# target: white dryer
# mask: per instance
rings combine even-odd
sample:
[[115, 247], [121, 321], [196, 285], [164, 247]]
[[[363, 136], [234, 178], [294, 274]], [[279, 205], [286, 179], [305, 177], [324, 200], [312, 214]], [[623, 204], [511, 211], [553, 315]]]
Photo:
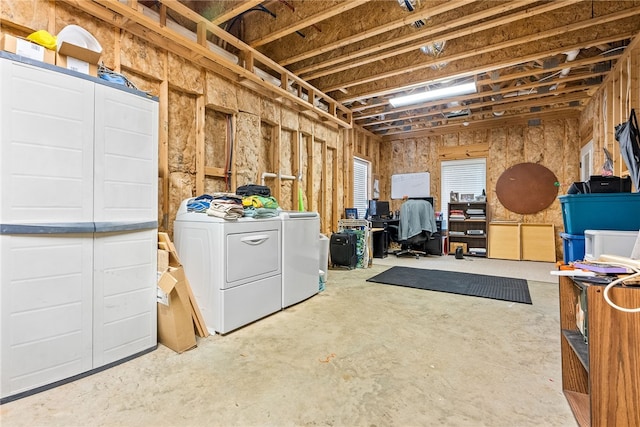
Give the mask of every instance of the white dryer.
[[290, 306], [311, 297], [319, 292], [319, 274], [320, 242], [318, 237], [320, 230], [320, 219], [317, 212], [281, 211], [279, 216], [282, 221], [282, 308]]
[[174, 223], [174, 237], [175, 245], [196, 299], [210, 333], [219, 333], [224, 334], [280, 310], [282, 297], [281, 268], [281, 230], [282, 222], [278, 217], [262, 219], [244, 217], [234, 221], [230, 221], [196, 212], [188, 212], [186, 206], [188, 199], [181, 204]]

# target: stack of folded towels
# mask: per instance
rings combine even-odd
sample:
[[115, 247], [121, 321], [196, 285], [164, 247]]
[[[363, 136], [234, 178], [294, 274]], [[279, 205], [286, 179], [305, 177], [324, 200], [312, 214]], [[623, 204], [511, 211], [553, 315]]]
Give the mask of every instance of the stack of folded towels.
[[260, 218], [269, 218], [278, 216], [278, 204], [276, 200], [272, 195], [268, 197], [256, 195], [242, 197], [242, 203], [244, 210], [244, 215], [249, 217]]
[[258, 218], [271, 218], [279, 215], [279, 206], [276, 199], [272, 196], [265, 197], [257, 195], [245, 196], [241, 196], [234, 193], [216, 192], [211, 195], [205, 194], [192, 199], [187, 204], [187, 210], [190, 212], [199, 212], [228, 220], [235, 220], [243, 216]]

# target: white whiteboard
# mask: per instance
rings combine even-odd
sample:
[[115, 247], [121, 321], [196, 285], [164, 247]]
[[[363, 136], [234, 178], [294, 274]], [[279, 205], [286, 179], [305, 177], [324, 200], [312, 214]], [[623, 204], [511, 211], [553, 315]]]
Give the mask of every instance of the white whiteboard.
[[413, 198], [418, 197], [425, 197], [430, 196], [430, 176], [429, 172], [424, 172], [420, 173], [413, 173], [392, 175], [391, 184], [391, 199], [401, 199], [405, 197]]

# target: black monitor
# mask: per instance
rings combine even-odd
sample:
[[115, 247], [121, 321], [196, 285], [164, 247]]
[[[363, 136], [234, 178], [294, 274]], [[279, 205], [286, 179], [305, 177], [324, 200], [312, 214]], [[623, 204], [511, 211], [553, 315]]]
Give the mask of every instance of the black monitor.
[[373, 218], [388, 218], [390, 214], [389, 201], [369, 200], [369, 210], [368, 214]]

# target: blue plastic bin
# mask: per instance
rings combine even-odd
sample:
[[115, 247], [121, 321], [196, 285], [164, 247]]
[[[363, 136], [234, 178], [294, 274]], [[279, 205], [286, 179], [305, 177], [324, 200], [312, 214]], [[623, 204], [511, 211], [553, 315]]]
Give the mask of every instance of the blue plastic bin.
[[640, 230], [640, 193], [593, 193], [591, 194], [575, 194], [559, 196], [562, 212], [565, 233], [572, 235], [583, 235], [585, 230]]
[[567, 264], [574, 261], [579, 261], [584, 259], [585, 253], [585, 235], [573, 235], [566, 233], [559, 233], [563, 241], [563, 262]]

